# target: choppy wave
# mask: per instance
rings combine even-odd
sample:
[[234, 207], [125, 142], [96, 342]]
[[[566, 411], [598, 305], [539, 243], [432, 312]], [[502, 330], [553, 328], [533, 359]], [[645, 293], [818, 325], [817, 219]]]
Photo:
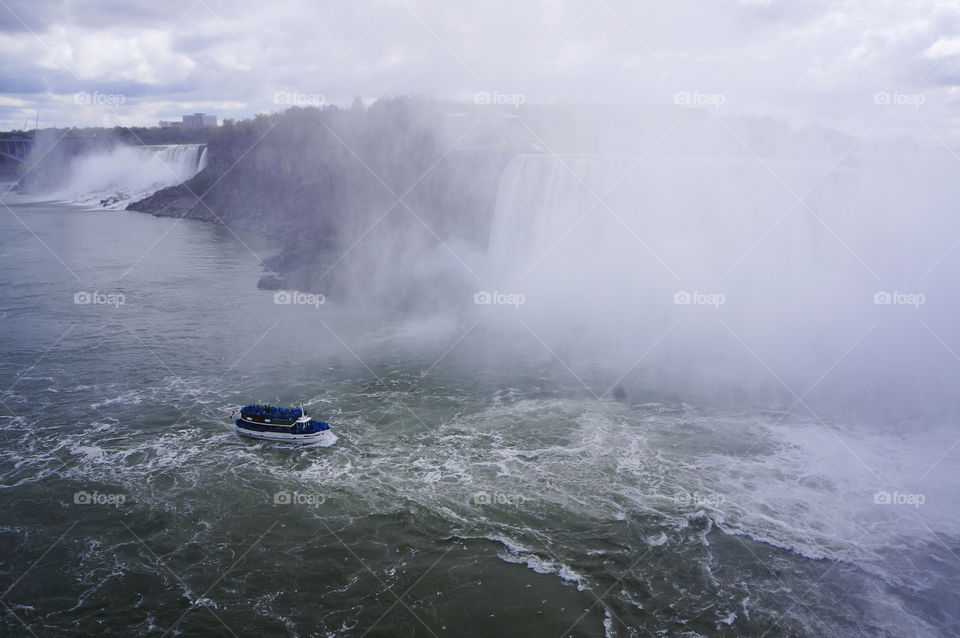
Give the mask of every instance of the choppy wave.
[[[1, 398], [18, 415], [0, 417], [0, 428], [9, 444], [0, 448], [0, 488], [13, 516], [31, 523], [4, 522], [0, 536], [36, 559], [56, 537], [38, 539], [33, 511], [59, 524], [64, 517], [82, 520], [63, 565], [81, 599], [71, 614], [93, 617], [106, 598], [121, 596], [132, 573], [167, 603], [247, 610], [280, 631], [300, 632], [306, 621], [289, 596], [263, 595], [280, 576], [301, 580], [321, 569], [324, 579], [295, 585], [304, 591], [320, 586], [335, 601], [308, 621], [330, 633], [364, 628], [365, 611], [390, 598], [388, 587], [407, 587], [438, 560], [436, 588], [449, 586], [451, 570], [441, 560], [447, 548], [471, 569], [491, 568], [589, 605], [609, 590], [592, 621], [608, 635], [630, 635], [624, 621], [639, 632], [699, 635], [761, 633], [785, 611], [786, 633], [828, 634], [830, 622], [849, 622], [851, 634], [903, 633], [944, 634], [957, 625], [949, 592], [960, 589], [950, 551], [960, 552], [958, 523], [949, 487], [958, 462], [949, 455], [950, 433], [869, 428], [850, 421], [806, 419], [768, 410], [721, 412], [677, 401], [605, 401], [556, 381], [566, 370], [538, 369], [513, 374], [455, 362], [430, 369], [434, 356], [376, 355], [417, 334], [416, 326], [381, 331], [355, 347], [371, 368], [282, 350], [283, 368], [241, 370], [227, 378], [201, 373], [195, 362], [174, 368], [113, 369], [112, 360], [131, 362], [144, 358], [140, 341], [110, 341], [112, 357], [95, 375], [68, 360], [72, 345], [37, 365]], [[229, 410], [253, 399], [271, 399], [279, 392], [302, 401], [310, 414], [331, 422], [340, 440], [333, 448], [294, 449], [243, 440], [234, 434]], [[268, 550], [247, 556], [242, 578], [270, 577], [247, 590], [240, 578], [217, 596], [198, 586], [226, 567], [275, 522]], [[203, 343], [216, 320], [201, 313], [188, 328], [153, 325], [150, 343], [166, 361], [183, 361], [183, 330], [201, 330], [190, 343]], [[151, 600], [129, 600], [138, 632], [171, 623]], [[278, 509], [273, 498], [280, 489], [323, 496], [324, 504], [295, 513]], [[123, 507], [79, 510], [72, 502], [77, 491], [124, 495]], [[875, 504], [875, 492], [923, 492], [930, 508]], [[158, 554], [159, 563], [128, 533], [121, 520]], [[185, 575], [188, 589], [171, 577], [164, 564]], [[809, 589], [809, 604], [795, 606], [795, 598]], [[930, 465], [929, 481], [915, 480]], [[455, 583], [475, 582], [458, 572]]]
[[[342, 442], [329, 450], [277, 450], [275, 446], [246, 443], [233, 435], [228, 421], [211, 418], [230, 407], [222, 388], [209, 387], [193, 396], [209, 408], [176, 428], [165, 422], [150, 434], [137, 433], [132, 424], [104, 416], [71, 433], [51, 431], [43, 436], [29, 436], [30, 424], [14, 419], [3, 424], [9, 435], [22, 434], [21, 445], [0, 452], [4, 488], [65, 481], [71, 485], [110, 486], [127, 494], [134, 507], [187, 514], [193, 509], [211, 516], [209, 495], [253, 479], [272, 485], [325, 493], [348, 517], [413, 510], [499, 545], [498, 559], [571, 584], [578, 590], [597, 589], [617, 575], [631, 551], [661, 550], [694, 560], [707, 570], [719, 532], [795, 553], [799, 560], [839, 561], [900, 588], [922, 588], [930, 584], [925, 575], [883, 568], [889, 552], [912, 551], [907, 539], [923, 536], [925, 526], [956, 539], [955, 518], [875, 505], [876, 480], [851, 461], [843, 447], [827, 445], [835, 437], [823, 424], [795, 421], [774, 426], [763, 416], [701, 414], [689, 407], [671, 411], [654, 406], [634, 410], [616, 403], [525, 397], [522, 389], [499, 390], [492, 397], [474, 397], [458, 414], [426, 431], [409, 411], [398, 407], [379, 422], [361, 413], [333, 415]], [[890, 475], [903, 460], [933, 454], [933, 450], [906, 449], [903, 441], [861, 436], [848, 429], [844, 436], [872, 464]], [[168, 388], [103, 392], [89, 407], [105, 415], [117, 406], [136, 406], [150, 413], [150, 403], [177, 388], [202, 386], [201, 380], [171, 381]], [[552, 538], [549, 529], [563, 521], [585, 521], [619, 530], [615, 546], [578, 528]], [[719, 609], [716, 622], [733, 626], [746, 612]], [[627, 582], [624, 605], [644, 586], [642, 579]], [[308, 411], [330, 410], [329, 397], [307, 404]], [[259, 503], [268, 504], [271, 487], [260, 488]], [[703, 587], [722, 587], [717, 577], [706, 577]], [[122, 571], [101, 574], [103, 587]], [[476, 494], [492, 495], [493, 502], [475, 502]], [[640, 525], [637, 539], [627, 532]], [[383, 401], [393, 391], [369, 399]], [[332, 392], [356, 392], [344, 386]], [[606, 632], [617, 635], [612, 621]], [[896, 605], [895, 595], [883, 604]]]

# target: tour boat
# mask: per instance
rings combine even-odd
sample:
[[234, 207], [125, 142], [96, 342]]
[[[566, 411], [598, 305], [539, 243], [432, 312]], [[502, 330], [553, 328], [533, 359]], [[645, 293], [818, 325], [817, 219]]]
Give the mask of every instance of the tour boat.
[[236, 420], [236, 430], [239, 435], [262, 440], [317, 444], [323, 446], [333, 445], [338, 439], [331, 431], [328, 423], [309, 418], [302, 407], [296, 408], [285, 408], [258, 403], [245, 406], [241, 409], [240, 418]]

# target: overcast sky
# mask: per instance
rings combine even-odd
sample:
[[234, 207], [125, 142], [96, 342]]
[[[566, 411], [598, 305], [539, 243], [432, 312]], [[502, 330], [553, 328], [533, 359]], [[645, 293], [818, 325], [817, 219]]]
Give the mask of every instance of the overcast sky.
[[215, 0], [103, 0], [95, 3], [64, 0], [0, 0], [0, 128], [19, 128], [39, 115], [40, 126], [148, 124], [198, 111], [237, 119], [284, 108], [286, 104], [349, 103], [356, 94], [371, 99], [385, 95], [420, 94], [471, 101], [478, 92], [526, 102], [581, 102], [674, 104], [678, 94], [720, 113], [756, 113], [782, 117], [794, 123], [815, 122], [854, 134], [872, 126], [960, 145], [960, 135], [954, 132], [960, 100], [960, 3], [919, 0], [828, 1], [822, 0], [509, 0], [386, 0], [239, 2]]

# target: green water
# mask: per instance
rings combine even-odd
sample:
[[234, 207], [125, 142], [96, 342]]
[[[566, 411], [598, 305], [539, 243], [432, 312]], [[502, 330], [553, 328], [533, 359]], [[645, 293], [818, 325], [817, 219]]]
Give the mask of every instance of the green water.
[[[483, 317], [456, 310], [443, 317], [365, 314], [328, 300], [321, 306], [274, 304], [273, 293], [258, 290], [259, 262], [275, 248], [210, 224], [23, 202], [0, 214], [0, 371], [2, 447], [0, 458], [0, 631], [3, 635], [212, 636], [536, 636], [953, 635], [960, 631], [957, 519], [873, 505], [874, 484], [845, 456], [823, 424], [757, 410], [723, 412], [696, 405], [618, 401], [602, 396], [617, 375], [597, 366], [573, 373], [548, 354], [508, 359], [492, 355]], [[331, 448], [296, 448], [241, 439], [233, 432], [230, 411], [255, 400], [304, 405], [311, 416], [330, 422], [340, 441]], [[850, 422], [843, 434], [873, 460], [917, 453], [889, 432], [879, 437]], [[77, 292], [100, 292], [115, 303], [76, 304]]]

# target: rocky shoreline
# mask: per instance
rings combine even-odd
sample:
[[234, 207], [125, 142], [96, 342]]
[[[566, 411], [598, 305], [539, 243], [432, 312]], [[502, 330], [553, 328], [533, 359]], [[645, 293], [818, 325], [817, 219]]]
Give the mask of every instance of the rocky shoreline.
[[[238, 233], [251, 233], [278, 241], [283, 247], [280, 253], [262, 261], [265, 273], [257, 285], [265, 290], [291, 289], [328, 295], [351, 291], [357, 295], [367, 267], [395, 271], [412, 265], [403, 258], [451, 241], [484, 247], [496, 206], [499, 178], [517, 148], [445, 148], [442, 105], [401, 100], [383, 100], [363, 112], [299, 109], [221, 127], [207, 145], [208, 166], [184, 184], [165, 188], [127, 206], [127, 210], [147, 213], [159, 217], [184, 218], [223, 224]], [[334, 262], [339, 266], [327, 276]], [[351, 259], [339, 261], [348, 252]]]
[[184, 185], [180, 185], [162, 189], [141, 200], [129, 204], [125, 210], [144, 212], [159, 217], [172, 217], [193, 219], [216, 222], [218, 218], [208, 210], [193, 191]]
[[[264, 259], [261, 263], [266, 272], [257, 283], [259, 288], [267, 290], [293, 289], [310, 292], [320, 292], [324, 269], [323, 248], [332, 249], [328, 242], [322, 242], [310, 250], [300, 244], [284, 248], [280, 253]], [[162, 189], [145, 198], [126, 206], [127, 210], [146, 213], [158, 217], [183, 218], [221, 224], [228, 223], [219, 215], [214, 213], [201, 199], [189, 183]], [[258, 224], [234, 224], [230, 225], [239, 231], [264, 231]], [[301, 238], [314, 240], [318, 238]]]

